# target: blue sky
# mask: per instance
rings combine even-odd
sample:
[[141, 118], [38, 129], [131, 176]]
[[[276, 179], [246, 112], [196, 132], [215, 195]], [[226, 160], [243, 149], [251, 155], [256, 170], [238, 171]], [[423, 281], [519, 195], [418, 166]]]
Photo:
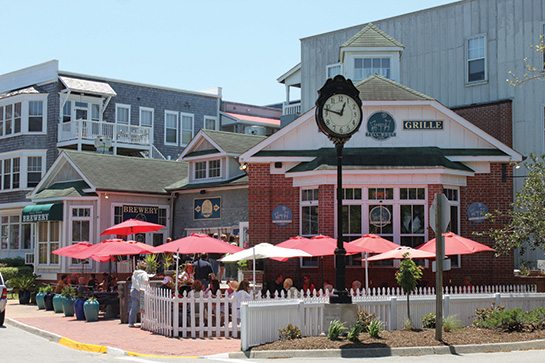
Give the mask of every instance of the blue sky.
[[365, 0], [275, 0], [271, 1], [245, 0], [91, 0], [49, 0], [0, 0], [2, 11], [3, 42], [0, 51], [0, 75], [54, 59], [59, 60], [61, 70], [180, 89], [195, 91], [222, 86], [224, 100], [260, 105], [282, 102], [285, 98], [285, 88], [275, 80], [300, 61], [300, 39], [319, 34], [449, 3], [454, 0], [391, 0], [387, 1]]

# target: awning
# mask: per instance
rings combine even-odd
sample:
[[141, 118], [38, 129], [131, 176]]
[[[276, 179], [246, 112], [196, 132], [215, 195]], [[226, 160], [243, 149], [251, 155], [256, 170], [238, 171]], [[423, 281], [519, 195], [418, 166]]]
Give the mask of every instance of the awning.
[[117, 95], [116, 93], [108, 83], [79, 79], [63, 76], [59, 77], [61, 81], [70, 91], [70, 92], [81, 93], [96, 95], [108, 97], [112, 97]]
[[22, 222], [26, 223], [30, 222], [51, 221], [63, 221], [63, 203], [54, 203], [52, 204], [45, 204], [29, 206], [24, 207], [22, 214]]

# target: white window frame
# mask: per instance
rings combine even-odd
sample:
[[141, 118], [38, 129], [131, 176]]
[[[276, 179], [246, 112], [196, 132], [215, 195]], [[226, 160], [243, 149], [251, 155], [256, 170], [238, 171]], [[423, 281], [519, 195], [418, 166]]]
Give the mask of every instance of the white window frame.
[[[154, 108], [144, 107], [139, 107], [139, 126], [149, 127], [153, 128], [154, 122]], [[149, 125], [145, 125], [142, 123], [143, 117], [142, 118], [143, 112], [147, 112], [151, 113], [151, 124]]]
[[[195, 119], [194, 114], [180, 112], [179, 123], [180, 121], [180, 145], [182, 146], [186, 146], [188, 145], [190, 141], [186, 143], [184, 143], [183, 137], [184, 133], [186, 133], [190, 132], [191, 136], [190, 140], [194, 137]], [[187, 117], [191, 118], [191, 126], [190, 130], [189, 128], [184, 129], [184, 123], [182, 118]]]
[[[0, 251], [28, 251], [33, 249], [34, 243], [33, 244], [34, 237], [33, 232], [34, 234], [32, 223], [23, 222], [20, 214], [6, 214], [0, 214]], [[28, 225], [30, 228], [30, 248], [23, 248], [23, 235], [24, 225]], [[18, 240], [18, 249], [11, 248], [10, 242], [11, 234], [13, 230], [12, 226], [17, 226], [17, 230], [18, 234], [17, 238]], [[19, 219], [17, 221], [13, 221], [13, 218]], [[4, 247], [4, 242], [6, 244]]]
[[[93, 224], [93, 205], [72, 205], [69, 209], [69, 218], [70, 222], [68, 228], [69, 229], [67, 239], [67, 245], [71, 245], [80, 242], [87, 242], [94, 243], [93, 238], [94, 225]], [[89, 240], [83, 241], [75, 241], [72, 239], [73, 235], [73, 225], [72, 221], [89, 221]], [[89, 216], [73, 216], [73, 211], [81, 209], [89, 209]], [[81, 266], [81, 262], [75, 262], [74, 259], [70, 259], [70, 265], [73, 266], [77, 265]]]
[[[320, 192], [318, 186], [313, 187], [308, 187], [300, 190], [300, 216], [299, 227], [300, 231], [299, 235], [304, 236], [310, 238], [315, 235], [309, 234], [303, 235], [303, 208], [312, 207], [318, 207], [318, 230], [317, 234], [319, 234], [319, 198]], [[319, 267], [319, 259], [315, 257], [311, 257], [305, 258], [301, 257], [300, 260], [300, 268], [315, 268]], [[312, 199], [303, 200], [305, 195], [306, 191], [310, 192]]]
[[[465, 44], [466, 56], [466, 64], [465, 81], [466, 85], [472, 85], [482, 83], [488, 81], [487, 62], [487, 34], [479, 34], [466, 38]], [[470, 67], [469, 66], [470, 62], [475, 61], [483, 59], [484, 76], [483, 79], [479, 80], [470, 81], [469, 78], [470, 75], [469, 72]], [[484, 55], [481, 57], [469, 58], [469, 49], [470, 51], [469, 45], [470, 41], [475, 40], [481, 38], [484, 40], [483, 51]]]
[[[28, 187], [28, 174], [29, 170], [28, 161], [28, 157], [36, 157], [41, 158], [41, 175], [40, 180], [44, 176], [46, 169], [46, 150], [19, 150], [1, 154], [0, 155], [0, 193], [4, 192], [8, 192], [16, 190], [23, 190], [25, 189], [30, 190], [35, 187]], [[4, 189], [4, 160], [8, 159], [12, 160], [11, 170], [10, 174], [13, 174], [13, 158], [19, 158], [19, 188], [13, 188], [13, 175], [11, 176], [10, 189]]]
[[[4, 99], [0, 101], [0, 112], [2, 113], [0, 116], [0, 139], [12, 137], [24, 134], [37, 135], [47, 134], [47, 95], [40, 94], [38, 95], [20, 95]], [[30, 101], [35, 102], [42, 102], [42, 124], [41, 131], [29, 131]], [[6, 110], [6, 106], [13, 106], [19, 103], [21, 104], [20, 125], [20, 131], [16, 132], [13, 118], [11, 120], [11, 133], [6, 135], [6, 126], [7, 124], [5, 114]]]
[[[59, 122], [64, 123], [78, 120], [76, 119], [76, 109], [87, 109], [87, 119], [93, 121], [98, 122], [102, 121], [103, 113], [103, 106], [102, 99], [97, 99], [96, 97], [92, 97], [80, 95], [71, 95], [66, 99], [60, 99], [60, 113]], [[98, 118], [93, 117], [93, 106], [97, 106], [98, 110]], [[87, 103], [87, 107], [85, 108], [81, 106], [76, 106], [77, 102]], [[69, 113], [65, 114], [65, 107], [68, 107]]]
[[[204, 116], [204, 122], [203, 127], [204, 129], [213, 130], [219, 130], [218, 119], [217, 117], [209, 116]], [[214, 123], [214, 127], [212, 128], [207, 128], [207, 121], [213, 121]]]
[[[223, 171], [223, 162], [221, 158], [220, 159], [204, 160], [195, 161], [193, 164], [193, 176], [194, 180], [208, 180], [206, 179], [214, 180], [221, 179], [223, 174], [222, 169]], [[220, 162], [219, 163], [219, 175], [217, 176], [212, 177], [211, 174], [211, 162], [215, 162], [216, 161]], [[204, 171], [204, 176], [198, 178], [197, 175], [197, 166], [199, 163], [203, 163], [205, 167], [204, 170], [199, 169], [199, 171]]]
[[[332, 64], [326, 65], [326, 79], [331, 78], [338, 74], [341, 75], [343, 74], [343, 67], [342, 63], [334, 63], [336, 64]], [[330, 74], [332, 69], [339, 67], [339, 72], [332, 76]]]
[[[363, 63], [367, 59], [371, 60], [372, 63], [375, 59], [380, 59], [382, 63], [383, 59], [388, 59], [390, 64], [389, 65], [388, 71], [389, 75], [388, 76], [382, 75], [380, 75], [386, 78], [391, 79], [392, 79], [393, 72], [392, 61], [392, 57], [384, 55], [382, 56], [372, 56], [368, 55], [370, 56], [355, 56], [353, 59], [354, 64], [353, 65], [353, 71], [354, 69], [353, 75], [354, 81], [359, 82], [371, 76], [369, 75], [362, 75], [361, 77], [357, 77], [356, 74], [356, 69], [357, 69], [355, 64], [357, 60], [361, 59]], [[386, 69], [382, 67], [381, 67], [380, 69]], [[377, 72], [372, 72], [372, 74], [376, 73]]]
[[[62, 221], [49, 221], [47, 222], [38, 222], [37, 225], [38, 227], [36, 233], [37, 255], [37, 265], [42, 266], [60, 266], [60, 259], [58, 255], [53, 255], [51, 252], [55, 249], [60, 247], [61, 240], [62, 226]], [[43, 243], [47, 246], [47, 262], [43, 263], [40, 262], [40, 248]], [[57, 241], [51, 241], [51, 227], [57, 224], [58, 229], [57, 233], [59, 240]], [[40, 241], [40, 235], [39, 231], [43, 226], [47, 226], [47, 241]], [[51, 258], [54, 257], [58, 262], [52, 264]], [[56, 246], [52, 246], [52, 244], [56, 244]]]
[[[179, 142], [178, 137], [179, 139], [180, 121], [179, 112], [173, 111], [165, 110], [164, 119], [164, 141], [165, 145], [173, 145], [178, 146]], [[176, 138], [175, 142], [171, 142], [167, 141], [167, 129], [170, 130], [175, 130], [175, 134], [174, 132]], [[176, 120], [176, 123], [175, 128], [169, 127], [168, 128], [167, 120], [167, 116], [174, 116]]]
[[[119, 125], [131, 125], [131, 105], [125, 104], [116, 103], [115, 112], [115, 123]], [[127, 122], [120, 122], [119, 118], [120, 116], [120, 112], [118, 112], [122, 109], [127, 111]], [[88, 113], [92, 110], [88, 109]]]

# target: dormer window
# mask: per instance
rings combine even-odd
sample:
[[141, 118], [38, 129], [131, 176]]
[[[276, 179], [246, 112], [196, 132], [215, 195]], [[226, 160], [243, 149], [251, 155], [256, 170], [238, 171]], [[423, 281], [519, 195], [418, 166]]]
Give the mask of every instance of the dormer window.
[[354, 58], [354, 80], [360, 81], [369, 77], [376, 73], [377, 74], [386, 78], [391, 79], [391, 71], [390, 58]]
[[217, 178], [221, 177], [221, 159], [217, 159], [213, 160], [205, 161], [195, 162], [195, 179], [197, 180], [202, 179]]

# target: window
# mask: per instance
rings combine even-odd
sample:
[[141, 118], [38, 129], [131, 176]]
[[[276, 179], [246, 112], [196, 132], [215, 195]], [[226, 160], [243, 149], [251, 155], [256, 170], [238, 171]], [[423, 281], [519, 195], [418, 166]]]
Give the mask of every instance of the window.
[[43, 128], [43, 101], [29, 101], [28, 132], [42, 132]]
[[12, 215], [8, 216], [0, 216], [0, 249], [4, 250], [11, 249], [9, 250], [31, 249], [32, 247], [31, 224], [27, 223], [21, 223], [21, 219], [20, 215]]
[[343, 199], [346, 200], [361, 200], [362, 198], [362, 192], [361, 188], [354, 188], [344, 189], [343, 187]]
[[318, 193], [319, 189], [306, 189], [302, 191], [302, 201], [318, 201]]
[[116, 104], [116, 123], [121, 124], [127, 125], [130, 124], [130, 105], [128, 105]]
[[71, 120], [71, 114], [72, 106], [71, 108], [72, 102], [67, 100], [63, 107], [62, 120], [62, 122], [70, 122]]
[[15, 103], [7, 104], [0, 107], [0, 113], [1, 115], [0, 120], [2, 120], [3, 130], [0, 135], [9, 135], [21, 132], [22, 102], [17, 102]]
[[204, 119], [204, 128], [207, 129], [212, 130], [216, 130], [218, 129], [217, 124], [217, 119], [213, 117], [205, 116]]
[[[80, 242], [90, 242], [91, 218], [91, 208], [83, 208], [77, 207], [72, 209], [72, 215], [71, 222], [72, 220], [71, 231], [71, 238], [70, 242], [73, 244]], [[72, 259], [72, 264], [78, 263], [77, 259]]]
[[486, 80], [486, 36], [477, 36], [467, 40], [467, 69], [468, 73], [467, 82], [469, 83], [473, 82], [477, 82]]
[[178, 145], [178, 113], [170, 111], [165, 111], [165, 144], [173, 144]]
[[195, 163], [195, 179], [217, 178], [221, 176], [221, 160], [217, 159], [218, 160], [203, 161]]
[[306, 189], [302, 191], [302, 199], [301, 206], [302, 210], [301, 215], [302, 220], [301, 223], [301, 235], [306, 236], [312, 236], [318, 234], [318, 211], [319, 213], [318, 204], [318, 193], [319, 189]]
[[360, 81], [369, 77], [376, 73], [377, 74], [387, 78], [391, 78], [391, 73], [390, 58], [354, 58], [354, 81]]
[[193, 137], [193, 123], [194, 119], [193, 115], [189, 114], [181, 114], [182, 125], [181, 134], [181, 141], [182, 145], [186, 145], [190, 142]]
[[38, 263], [42, 265], [59, 265], [59, 256], [51, 253], [53, 251], [59, 248], [60, 234], [60, 221], [51, 221], [49, 222], [41, 222], [37, 223], [38, 227]]
[[140, 107], [140, 126], [143, 126], [152, 127], [153, 123], [154, 113], [154, 109], [150, 108], [149, 108]]
[[337, 75], [342, 74], [342, 67], [340, 63], [336, 63], [338, 64], [327, 65], [326, 68], [326, 78], [333, 78]]
[[393, 190], [393, 188], [369, 188], [368, 192], [368, 196], [369, 200], [393, 200], [394, 195]]
[[[444, 188], [443, 192], [449, 202], [450, 206], [450, 212], [451, 216], [449, 225], [447, 230], [456, 234], [459, 234], [459, 190], [457, 189]], [[451, 267], [456, 268], [460, 268], [460, 255], [456, 255], [454, 256], [448, 256], [451, 260]]]
[[42, 175], [42, 157], [28, 157], [28, 164], [27, 183], [27, 187], [33, 187], [37, 186], [41, 179]]
[[[153, 244], [155, 240], [155, 234], [149, 232], [147, 233], [143, 233], [135, 234], [133, 238], [138, 241], [144, 243]], [[159, 207], [158, 210], [157, 220], [147, 220], [148, 222], [157, 223], [164, 226], [167, 226], [167, 209]], [[123, 205], [114, 205], [113, 208], [113, 215], [114, 217], [113, 224], [118, 224], [124, 221], [123, 218]]]

